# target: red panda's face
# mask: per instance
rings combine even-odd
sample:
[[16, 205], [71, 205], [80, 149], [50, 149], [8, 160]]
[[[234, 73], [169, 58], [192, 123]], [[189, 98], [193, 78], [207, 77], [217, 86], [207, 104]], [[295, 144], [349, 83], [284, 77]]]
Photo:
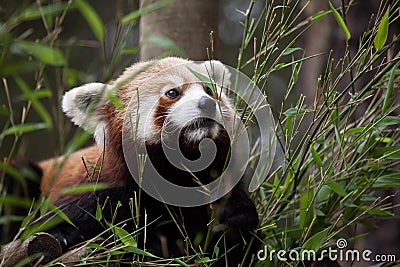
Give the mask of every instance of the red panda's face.
[[[137, 138], [149, 144], [155, 144], [160, 142], [161, 138], [178, 131], [184, 142], [195, 143], [207, 138], [217, 138], [222, 128], [230, 127], [235, 116], [230, 102], [223, 89], [230, 85], [222, 80], [229, 81], [229, 74], [225, 67], [218, 61], [214, 61], [200, 64], [177, 58], [167, 58], [163, 60], [136, 64], [129, 68], [111, 85], [105, 85], [98, 83], [92, 83], [74, 89], [65, 94], [63, 101], [63, 109], [73, 122], [87, 130], [92, 130], [98, 144], [102, 146], [110, 137], [110, 127], [129, 121], [131, 129], [135, 129]], [[124, 109], [110, 106], [115, 105], [114, 96], [122, 105]], [[119, 132], [126, 126], [120, 127]]]
[[168, 137], [168, 135], [178, 131], [186, 143], [196, 143], [207, 137], [213, 139], [217, 137], [221, 129], [222, 125], [229, 123], [234, 115], [232, 107], [221, 86], [217, 84], [210, 84], [204, 81], [199, 80], [191, 71], [205, 73], [201, 69], [202, 66], [195, 65], [193, 63], [175, 66], [165, 70], [140, 87], [139, 91], [147, 91], [157, 88], [157, 94], [144, 100], [141, 103], [139, 98], [139, 108], [142, 112], [141, 118], [138, 124], [138, 135], [144, 138], [148, 144], [160, 142], [160, 135], [164, 130], [164, 137]]

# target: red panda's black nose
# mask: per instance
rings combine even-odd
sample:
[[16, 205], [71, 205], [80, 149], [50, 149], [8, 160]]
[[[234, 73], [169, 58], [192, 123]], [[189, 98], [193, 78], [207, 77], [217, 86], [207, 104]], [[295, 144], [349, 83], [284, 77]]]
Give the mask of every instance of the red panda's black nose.
[[216, 108], [216, 104], [215, 100], [211, 98], [206, 96], [202, 96], [199, 100], [198, 102], [198, 106], [200, 110], [204, 113], [209, 116], [214, 116], [215, 114]]

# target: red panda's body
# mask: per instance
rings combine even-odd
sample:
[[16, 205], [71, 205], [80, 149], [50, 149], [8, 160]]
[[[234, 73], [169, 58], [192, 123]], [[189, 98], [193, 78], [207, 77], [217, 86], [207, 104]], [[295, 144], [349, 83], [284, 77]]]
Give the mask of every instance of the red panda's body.
[[[205, 241], [209, 225], [216, 226], [213, 241], [209, 247], [211, 254], [214, 245], [218, 244], [221, 254], [226, 250], [232, 250], [214, 266], [225, 266], [225, 260], [231, 267], [240, 263], [246, 250], [245, 243], [250, 241], [252, 231], [258, 223], [258, 216], [253, 204], [246, 194], [240, 183], [224, 198], [209, 205], [182, 208], [164, 204], [142, 191], [133, 178], [125, 160], [123, 148], [124, 112], [108, 100], [108, 92], [112, 92], [126, 110], [130, 105], [131, 98], [138, 98], [134, 113], [139, 133], [138, 138], [146, 144], [149, 158], [158, 172], [167, 180], [177, 185], [189, 187], [199, 185], [194, 176], [204, 184], [212, 182], [216, 177], [210, 173], [221, 175], [224, 169], [230, 146], [229, 136], [221, 126], [209, 120], [196, 120], [203, 112], [210, 116], [221, 117], [229, 123], [234, 115], [227, 96], [218, 96], [188, 71], [177, 72], [173, 70], [169, 77], [161, 73], [166, 69], [189, 61], [176, 58], [169, 58], [162, 60], [137, 64], [126, 70], [116, 81], [108, 85], [90, 84], [73, 89], [64, 96], [63, 109], [74, 123], [89, 131], [94, 131], [97, 144], [64, 157], [43, 161], [38, 164], [43, 174], [41, 186], [42, 195], [49, 197], [71, 220], [75, 224], [76, 228], [66, 222], [48, 231], [61, 242], [65, 249], [102, 233], [105, 229], [104, 221], [112, 222], [132, 233], [145, 225], [147, 234], [146, 239], [142, 236], [138, 245], [157, 255], [167, 257], [176, 257], [193, 253], [185, 250], [186, 246], [182, 245], [186, 233], [192, 241], [200, 239], [200, 244], [193, 244], [195, 250]], [[179, 169], [172, 165], [165, 156], [160, 140], [160, 131], [169, 123], [183, 129], [179, 145], [185, 157], [193, 161], [199, 157], [198, 143], [205, 138], [212, 138], [218, 150], [214, 161], [205, 169], [194, 173]], [[93, 192], [77, 194], [62, 194], [63, 189], [83, 184], [97, 182], [108, 184], [108, 188]], [[177, 108], [178, 102], [186, 100], [189, 106], [183, 113]], [[95, 219], [96, 210], [99, 205], [103, 208], [103, 216], [100, 222]], [[222, 115], [217, 114], [215, 102], [221, 102]], [[136, 214], [132, 206], [140, 202], [140, 213]], [[150, 121], [143, 121], [144, 116], [138, 117], [137, 113], [150, 115]], [[135, 225], [131, 219], [138, 216], [139, 225]], [[175, 215], [180, 227], [170, 218]], [[188, 127], [184, 126], [189, 120], [195, 120]], [[149, 108], [153, 102], [154, 108]], [[179, 115], [172, 115], [174, 111]]]

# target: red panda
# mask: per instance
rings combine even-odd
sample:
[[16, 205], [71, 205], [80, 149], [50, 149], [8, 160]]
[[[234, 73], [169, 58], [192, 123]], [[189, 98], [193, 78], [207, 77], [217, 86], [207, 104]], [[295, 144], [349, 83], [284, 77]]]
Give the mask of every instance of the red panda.
[[[78, 243], [89, 239], [105, 231], [103, 224], [95, 219], [97, 206], [103, 207], [103, 220], [119, 223], [124, 222], [126, 231], [135, 232], [138, 226], [133, 223], [130, 202], [140, 189], [134, 180], [124, 158], [123, 143], [124, 119], [128, 108], [137, 123], [138, 138], [145, 143], [149, 158], [159, 173], [170, 182], [187, 187], [199, 185], [194, 176], [204, 184], [209, 183], [215, 179], [215, 173], [222, 174], [230, 146], [229, 135], [217, 121], [222, 119], [229, 123], [235, 115], [229, 99], [222, 90], [217, 93], [191, 71], [186, 68], [175, 71], [172, 67], [191, 62], [184, 59], [170, 57], [164, 59], [138, 63], [126, 69], [121, 76], [109, 84], [91, 83], [72, 89], [64, 95], [62, 103], [63, 110], [74, 123], [85, 130], [93, 132], [96, 144], [90, 147], [77, 151], [70, 155], [43, 161], [38, 164], [42, 174], [41, 191], [43, 196], [51, 197], [51, 201], [67, 215], [76, 227], [65, 222], [48, 231], [58, 239], [65, 250]], [[194, 251], [185, 251], [185, 246], [179, 246], [179, 240], [184, 240], [185, 236], [180, 230], [184, 230], [191, 240], [201, 244], [205, 242], [209, 224], [214, 225], [213, 244], [220, 248], [220, 259], [214, 266], [236, 266], [242, 261], [253, 232], [258, 223], [258, 215], [254, 205], [246, 193], [241, 183], [238, 183], [227, 196], [210, 204], [193, 207], [178, 207], [160, 202], [144, 192], [140, 194], [140, 216], [147, 214], [147, 236], [137, 245], [157, 255], [165, 257], [176, 257], [189, 254]], [[161, 132], [166, 125], [182, 129], [179, 140], [180, 149], [186, 158], [194, 160], [200, 156], [198, 145], [204, 138], [211, 138], [215, 143], [218, 150], [215, 158], [210, 166], [203, 170], [193, 173], [178, 168], [170, 163], [163, 151], [161, 143]], [[62, 189], [95, 182], [107, 183], [108, 188], [88, 193], [72, 194], [62, 194]], [[227, 72], [225, 68], [219, 61], [213, 61], [213, 71], [217, 73]], [[171, 215], [175, 215], [182, 228], [177, 227]], [[115, 97], [122, 108], [111, 101], [110, 96]], [[177, 108], [182, 101], [186, 103], [184, 110]], [[144, 226], [144, 218], [139, 218], [140, 226]], [[213, 246], [209, 246], [207, 253], [213, 253]], [[228, 251], [227, 256], [222, 256], [224, 251]], [[207, 119], [201, 118], [206, 113]], [[164, 71], [170, 67], [171, 72]]]

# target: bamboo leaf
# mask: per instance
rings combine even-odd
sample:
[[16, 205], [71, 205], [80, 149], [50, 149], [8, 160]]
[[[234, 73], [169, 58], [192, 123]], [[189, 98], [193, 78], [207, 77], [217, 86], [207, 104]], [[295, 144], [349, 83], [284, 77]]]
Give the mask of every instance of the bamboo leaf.
[[23, 10], [20, 15], [15, 18], [17, 20], [27, 21], [32, 20], [38, 19], [42, 17], [50, 15], [54, 15], [58, 13], [60, 13], [71, 8], [69, 4], [67, 3], [53, 3], [53, 4], [39, 7], [35, 6], [30, 7]]
[[366, 128], [364, 127], [358, 127], [356, 128], [352, 128], [346, 131], [345, 135], [349, 136], [355, 134], [360, 133]]
[[289, 48], [285, 49], [283, 53], [282, 54], [282, 55], [286, 56], [284, 55], [289, 55], [295, 52], [300, 50], [300, 51], [304, 49], [297, 47], [295, 48]]
[[346, 40], [350, 40], [351, 36], [351, 34], [346, 25], [343, 19], [339, 13], [333, 6], [329, 0], [329, 5], [338, 24], [342, 31], [346, 39]]
[[76, 227], [75, 225], [63, 211], [56, 206], [50, 203], [49, 202], [49, 206], [50, 210], [59, 216], [61, 219], [65, 221], [72, 226]]
[[144, 7], [140, 8], [140, 9], [130, 13], [125, 16], [121, 19], [121, 23], [124, 24], [126, 24], [132, 21], [135, 21], [139, 19], [142, 15], [153, 12], [154, 11], [168, 5], [169, 4], [175, 1], [176, 0], [162, 0], [164, 1], [159, 1]]
[[187, 69], [197, 78], [207, 86], [210, 88], [214, 91], [216, 90], [216, 86], [215, 83], [212, 82], [211, 79], [194, 70], [190, 68]]
[[75, 0], [75, 4], [91, 28], [92, 31], [97, 39], [101, 41], [104, 40], [105, 34], [105, 32], [103, 24], [99, 16], [93, 8], [84, 0]]
[[400, 159], [400, 146], [388, 146], [386, 147], [375, 148], [372, 152], [371, 155], [373, 158], [377, 158], [396, 159]]
[[373, 188], [376, 189], [396, 188], [400, 188], [400, 172], [393, 172], [381, 176], [377, 178], [374, 184], [373, 183]]
[[131, 247], [136, 247], [137, 245], [135, 241], [131, 235], [125, 230], [119, 227], [114, 227], [116, 233], [124, 245], [133, 246]]
[[325, 185], [323, 185], [318, 192], [316, 196], [316, 202], [319, 203], [320, 203], [328, 199], [330, 195], [332, 190], [331, 190], [329, 186]]
[[331, 181], [326, 185], [328, 186], [337, 194], [344, 197], [344, 196], [348, 195], [347, 194], [346, 190], [337, 182], [335, 181]]
[[300, 109], [296, 107], [294, 107], [287, 109], [284, 113], [284, 115], [288, 117], [289, 116], [295, 116], [304, 114], [308, 113], [313, 112], [313, 110], [307, 109]]
[[391, 103], [392, 95], [394, 87], [394, 82], [396, 75], [396, 69], [397, 65], [395, 65], [390, 73], [386, 92], [383, 104], [382, 110], [382, 114], [386, 112], [389, 108]]
[[15, 77], [16, 82], [23, 93], [25, 98], [30, 101], [33, 107], [38, 114], [48, 127], [49, 128], [53, 127], [52, 126], [52, 119], [46, 109], [38, 99], [42, 96], [43, 96], [47, 97], [51, 95], [51, 91], [47, 90], [42, 90], [34, 91], [30, 90], [29, 86], [22, 79], [18, 77]]
[[315, 234], [311, 237], [304, 243], [302, 247], [305, 249], [309, 250], [318, 251], [321, 246], [324, 242], [330, 229], [330, 227], [327, 228]]
[[45, 63], [50, 65], [59, 66], [64, 65], [65, 61], [65, 59], [62, 53], [59, 49], [52, 47], [46, 46], [38, 43], [25, 41], [18, 41], [14, 43], [14, 46], [27, 53], [30, 54], [39, 60]]
[[321, 11], [311, 16], [311, 21], [314, 22], [321, 20], [323, 18], [331, 12], [332, 11]]
[[129, 246], [124, 249], [125, 251], [135, 253], [135, 254], [144, 256], [153, 258], [157, 258], [159, 258], [157, 259], [161, 258], [151, 253], [138, 248], [133, 246]]
[[321, 159], [318, 153], [315, 149], [313, 145], [310, 145], [310, 149], [313, 157], [318, 167], [321, 168], [323, 167], [323, 164]]
[[109, 185], [104, 183], [91, 183], [89, 184], [85, 184], [69, 187], [62, 190], [61, 190], [60, 194], [74, 194], [92, 192], [109, 188]]
[[313, 199], [314, 193], [314, 189], [310, 189], [300, 195], [300, 228], [303, 229], [309, 225], [313, 218], [314, 214], [313, 215], [313, 210], [311, 206]]
[[96, 220], [101, 221], [101, 220], [103, 217], [102, 211], [101, 207], [99, 203], [97, 203], [96, 211], [95, 218], [96, 216]]
[[374, 39], [374, 45], [376, 50], [380, 50], [384, 45], [386, 42], [388, 35], [389, 16], [389, 12], [390, 8], [388, 7], [378, 27], [378, 30], [376, 35]]
[[45, 129], [47, 128], [47, 125], [44, 123], [24, 123], [26, 124], [21, 124], [13, 126], [3, 131], [0, 135], [0, 137], [2, 137], [10, 135], [19, 135], [35, 131]]

